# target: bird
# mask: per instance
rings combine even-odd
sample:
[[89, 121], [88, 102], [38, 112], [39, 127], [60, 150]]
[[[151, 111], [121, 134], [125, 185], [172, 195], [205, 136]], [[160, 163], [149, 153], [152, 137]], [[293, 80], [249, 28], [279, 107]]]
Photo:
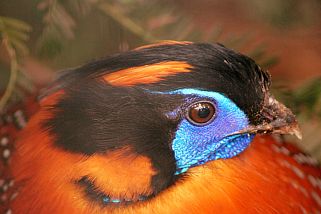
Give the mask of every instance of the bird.
[[321, 171], [318, 162], [292, 144], [284, 141], [281, 135], [292, 134], [301, 139], [299, 126], [294, 114], [270, 93], [271, 75], [261, 68], [250, 58], [218, 43], [211, 44], [182, 41], [165, 41], [159, 43], [147, 45], [92, 61], [84, 65], [63, 71], [37, 98], [33, 96], [1, 116], [0, 143], [2, 155], [0, 181], [0, 211], [6, 213], [188, 213], [321, 213]]

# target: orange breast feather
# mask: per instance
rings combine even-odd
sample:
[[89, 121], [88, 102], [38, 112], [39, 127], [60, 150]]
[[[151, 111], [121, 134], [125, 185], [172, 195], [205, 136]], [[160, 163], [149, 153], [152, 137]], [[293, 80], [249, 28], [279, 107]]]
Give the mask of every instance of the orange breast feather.
[[[150, 178], [155, 172], [149, 160], [143, 157], [122, 156], [122, 151], [100, 155], [86, 156], [78, 154], [72, 154], [54, 147], [52, 143], [54, 138], [40, 129], [41, 122], [52, 115], [42, 109], [33, 118], [21, 134], [9, 161], [10, 165], [1, 165], [1, 212], [8, 209], [15, 213], [108, 213], [112, 211], [116, 213], [254, 213], [318, 213], [321, 209], [321, 171], [313, 159], [302, 153], [293, 146], [279, 142], [271, 137], [256, 137], [251, 146], [239, 156], [226, 160], [216, 160], [204, 165], [192, 168], [188, 171], [186, 176], [179, 180], [175, 184], [151, 199], [126, 206], [102, 206], [85, 199], [80, 189], [73, 184], [80, 174], [94, 177], [98, 187], [115, 194], [124, 190], [129, 194], [132, 187], [146, 193], [150, 191]], [[44, 101], [43, 105], [54, 103], [60, 97], [59, 94]], [[134, 183], [125, 182], [132, 175], [139, 179]], [[105, 163], [114, 163], [114, 167]], [[10, 176], [4, 177], [5, 173]]]

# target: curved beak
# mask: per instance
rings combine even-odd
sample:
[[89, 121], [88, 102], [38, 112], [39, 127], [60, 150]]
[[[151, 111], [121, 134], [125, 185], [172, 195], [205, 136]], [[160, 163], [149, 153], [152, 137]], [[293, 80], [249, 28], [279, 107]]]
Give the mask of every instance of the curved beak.
[[233, 133], [228, 136], [233, 135], [243, 134], [250, 133], [248, 134], [265, 133], [288, 134], [295, 135], [298, 139], [302, 140], [302, 135], [297, 121], [294, 114], [286, 106], [279, 102], [272, 96], [270, 94], [265, 97], [262, 109], [258, 116], [260, 119], [260, 123], [257, 125], [251, 125], [246, 128], [239, 131]]

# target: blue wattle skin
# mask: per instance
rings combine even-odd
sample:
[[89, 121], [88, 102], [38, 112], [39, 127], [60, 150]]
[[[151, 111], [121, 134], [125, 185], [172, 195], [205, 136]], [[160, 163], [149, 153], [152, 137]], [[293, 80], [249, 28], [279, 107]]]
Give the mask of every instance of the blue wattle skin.
[[[236, 104], [228, 98], [219, 93], [199, 90], [195, 89], [182, 89], [168, 92], [160, 92], [166, 94], [180, 94], [186, 96], [186, 102], [191, 102], [196, 96], [199, 100], [210, 101], [215, 104], [216, 109], [215, 118], [210, 123], [203, 126], [198, 126], [189, 122], [186, 118], [183, 118], [178, 127], [172, 144], [172, 148], [175, 154], [177, 169], [176, 174], [180, 174], [187, 171], [191, 167], [197, 166], [213, 160], [230, 158], [236, 156], [247, 148], [254, 137], [254, 135], [247, 134], [227, 136], [232, 133], [244, 129], [249, 125], [248, 118], [242, 110], [238, 108]], [[171, 118], [179, 113], [177, 112], [187, 111], [187, 109], [176, 109], [168, 114]]]

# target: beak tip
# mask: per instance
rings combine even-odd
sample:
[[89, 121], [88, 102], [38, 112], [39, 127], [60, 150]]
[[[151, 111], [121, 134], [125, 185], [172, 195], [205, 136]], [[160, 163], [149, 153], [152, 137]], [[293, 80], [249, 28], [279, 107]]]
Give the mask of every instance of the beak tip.
[[302, 140], [302, 134], [301, 130], [297, 127], [298, 128], [294, 129], [292, 134], [296, 136], [299, 140]]
[[[302, 134], [297, 120], [294, 114], [286, 106], [279, 102], [273, 97], [269, 96], [266, 96], [270, 99], [266, 99], [264, 107], [263, 116], [265, 116], [266, 121], [266, 122], [272, 126], [272, 133], [284, 134], [288, 134], [296, 136], [299, 140], [302, 140]], [[268, 117], [266, 117], [267, 114]], [[269, 119], [272, 118], [274, 119]]]

